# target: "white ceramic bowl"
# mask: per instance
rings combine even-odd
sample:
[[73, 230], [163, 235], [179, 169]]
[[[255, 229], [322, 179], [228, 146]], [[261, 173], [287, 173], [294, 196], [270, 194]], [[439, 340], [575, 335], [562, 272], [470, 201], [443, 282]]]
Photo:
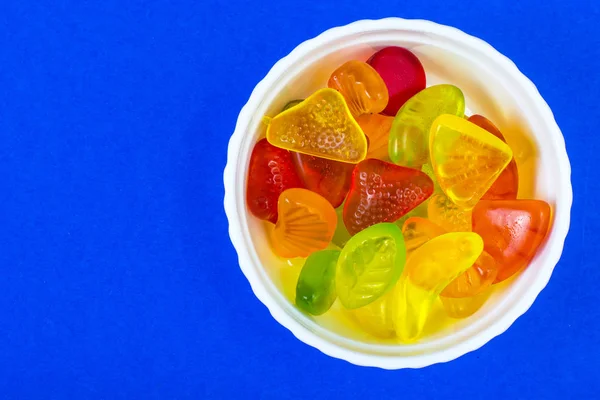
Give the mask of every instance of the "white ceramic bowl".
[[[228, 159], [224, 174], [225, 202], [231, 240], [238, 254], [240, 266], [258, 299], [267, 306], [273, 317], [302, 341], [329, 355], [358, 365], [373, 366], [389, 369], [416, 368], [451, 360], [480, 347], [504, 331], [531, 306], [536, 297], [546, 285], [560, 257], [569, 226], [572, 197], [569, 162], [562, 134], [554, 119], [552, 112], [531, 81], [518, 70], [514, 63], [483, 41], [453, 28], [426, 21], [390, 18], [379, 20], [364, 20], [328, 30], [315, 38], [304, 42], [277, 63], [255, 88], [239, 115], [235, 130], [229, 142]], [[264, 223], [249, 215], [245, 200], [245, 184], [251, 151], [258, 138], [265, 133], [260, 121], [263, 115], [275, 115], [289, 100], [306, 97], [318, 88], [324, 87], [331, 72], [348, 59], [365, 60], [378, 49], [391, 45], [407, 47], [419, 57], [425, 68], [428, 85], [445, 82], [457, 85], [465, 94], [467, 107], [471, 112], [485, 115], [499, 127], [514, 151], [520, 174], [519, 198], [534, 198], [546, 200], [552, 206], [554, 217], [550, 235], [528, 268], [514, 278], [496, 288], [486, 305], [474, 315], [427, 336], [416, 344], [404, 345], [373, 338], [352, 327], [352, 322], [336, 307], [324, 316], [312, 318], [300, 312], [287, 298], [293, 298], [293, 288], [285, 285], [287, 272], [295, 269], [286, 265], [269, 250]]]

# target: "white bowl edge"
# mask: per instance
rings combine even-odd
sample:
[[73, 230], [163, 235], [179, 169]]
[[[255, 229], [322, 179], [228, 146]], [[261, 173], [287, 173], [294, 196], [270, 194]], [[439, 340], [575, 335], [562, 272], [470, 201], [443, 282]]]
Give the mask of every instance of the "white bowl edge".
[[480, 333], [480, 334], [447, 349], [429, 354], [400, 357], [387, 357], [370, 354], [364, 354], [341, 347], [318, 336], [297, 322], [273, 301], [267, 292], [263, 283], [250, 264], [251, 257], [248, 251], [248, 243], [239, 226], [240, 217], [232, 191], [227, 188], [234, 185], [239, 152], [244, 133], [242, 128], [247, 126], [252, 117], [250, 109], [261, 101], [274, 76], [279, 76], [290, 64], [292, 59], [314, 46], [348, 34], [376, 28], [402, 29], [441, 33], [447, 36], [455, 36], [457, 40], [468, 41], [483, 52], [492, 53], [496, 61], [513, 74], [531, 97], [536, 99], [536, 106], [544, 116], [545, 120], [552, 122], [553, 131], [548, 133], [557, 141], [558, 151], [565, 155], [557, 160], [562, 174], [568, 175], [567, 184], [562, 187], [564, 202], [562, 213], [570, 213], [572, 202], [572, 189], [570, 179], [571, 170], [563, 136], [555, 120], [554, 115], [534, 84], [518, 70], [517, 65], [486, 42], [463, 32], [458, 29], [424, 20], [409, 20], [398, 18], [386, 18], [378, 20], [360, 20], [344, 26], [332, 28], [315, 37], [300, 44], [289, 54], [278, 61], [263, 79], [255, 87], [248, 101], [239, 114], [235, 130], [229, 141], [227, 163], [224, 172], [225, 195], [224, 205], [229, 224], [229, 233], [231, 241], [238, 255], [239, 264], [257, 298], [266, 306], [275, 320], [292, 332], [296, 338], [330, 356], [345, 360], [356, 365], [376, 367], [387, 369], [420, 368], [437, 363], [447, 362], [479, 348], [508, 329], [515, 321], [529, 309], [542, 289], [547, 285], [554, 268], [560, 259], [569, 227], [570, 217], [555, 221], [552, 243], [547, 243], [547, 266], [540, 273], [535, 282], [512, 310]]

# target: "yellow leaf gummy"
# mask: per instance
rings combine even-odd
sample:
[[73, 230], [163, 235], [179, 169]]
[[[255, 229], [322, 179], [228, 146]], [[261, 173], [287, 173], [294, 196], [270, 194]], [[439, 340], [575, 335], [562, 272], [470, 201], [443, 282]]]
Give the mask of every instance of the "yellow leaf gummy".
[[358, 163], [366, 157], [367, 149], [367, 140], [362, 130], [351, 114], [343, 96], [337, 90], [325, 88], [317, 91], [302, 102], [282, 112], [271, 119], [267, 119], [268, 124], [266, 136], [268, 141], [274, 146], [327, 159], [350, 163]]
[[404, 273], [398, 281], [395, 304], [394, 319], [397, 337], [402, 341], [409, 342], [417, 340], [421, 334], [432, 306], [437, 299], [441, 291], [455, 278], [472, 266], [483, 250], [483, 241], [478, 234], [471, 232], [455, 232], [443, 234], [432, 239], [413, 251], [408, 259]]
[[465, 209], [472, 209], [511, 161], [513, 154], [509, 146], [497, 137], [480, 127], [462, 118], [451, 115], [441, 115], [432, 123], [430, 135], [430, 153], [432, 165], [438, 183], [443, 191], [454, 204]]

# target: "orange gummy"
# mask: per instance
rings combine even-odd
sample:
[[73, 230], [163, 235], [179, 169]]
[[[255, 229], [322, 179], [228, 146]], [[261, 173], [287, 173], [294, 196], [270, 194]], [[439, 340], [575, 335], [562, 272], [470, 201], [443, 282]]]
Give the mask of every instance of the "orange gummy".
[[389, 159], [388, 150], [389, 133], [394, 119], [394, 117], [387, 116], [379, 114], [364, 114], [355, 119], [367, 137], [369, 142], [369, 144], [366, 158], [374, 158], [386, 161]]
[[379, 113], [384, 110], [388, 103], [389, 98], [387, 86], [377, 71], [367, 63], [360, 61], [353, 60], [345, 63], [333, 72], [328, 82], [328, 87], [339, 91], [343, 96], [353, 116], [356, 117], [363, 114], [374, 113]]
[[284, 191], [278, 199], [278, 219], [271, 235], [271, 240], [274, 252], [278, 255], [285, 258], [306, 257], [312, 253], [326, 248], [331, 241], [337, 225], [337, 216], [329, 201], [314, 192], [305, 189], [295, 188]]
[[443, 297], [461, 298], [476, 296], [492, 285], [497, 275], [497, 269], [495, 260], [489, 253], [483, 251], [472, 267], [456, 278], [439, 294]]
[[510, 277], [526, 266], [533, 258], [548, 233], [551, 216], [551, 209], [548, 203], [538, 200], [482, 200], [475, 207], [472, 214], [473, 230], [481, 236], [484, 242], [484, 248], [497, 262], [498, 274], [494, 282], [500, 282]]

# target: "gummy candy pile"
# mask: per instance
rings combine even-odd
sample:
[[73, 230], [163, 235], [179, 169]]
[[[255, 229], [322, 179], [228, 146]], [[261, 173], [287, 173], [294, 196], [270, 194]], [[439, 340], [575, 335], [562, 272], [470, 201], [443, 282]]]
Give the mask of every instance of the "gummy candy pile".
[[378, 51], [366, 62], [354, 60], [346, 62], [332, 73], [326, 87], [318, 90], [306, 99], [290, 101], [277, 116], [263, 118], [267, 136], [256, 143], [252, 152], [247, 180], [247, 204], [253, 216], [269, 222], [269, 237], [273, 252], [281, 258], [305, 258], [296, 286], [295, 305], [310, 315], [324, 315], [337, 300], [363, 330], [380, 338], [397, 337], [400, 342], [412, 342], [420, 339], [434, 303], [440, 301], [449, 317], [459, 319], [472, 315], [486, 302], [494, 285], [514, 275], [530, 263], [550, 230], [551, 208], [545, 201], [518, 198], [518, 169], [511, 149], [494, 123], [479, 114], [466, 117], [464, 93], [456, 86], [445, 84], [426, 87], [426, 74], [420, 61], [410, 50], [399, 47], [387, 47]]

